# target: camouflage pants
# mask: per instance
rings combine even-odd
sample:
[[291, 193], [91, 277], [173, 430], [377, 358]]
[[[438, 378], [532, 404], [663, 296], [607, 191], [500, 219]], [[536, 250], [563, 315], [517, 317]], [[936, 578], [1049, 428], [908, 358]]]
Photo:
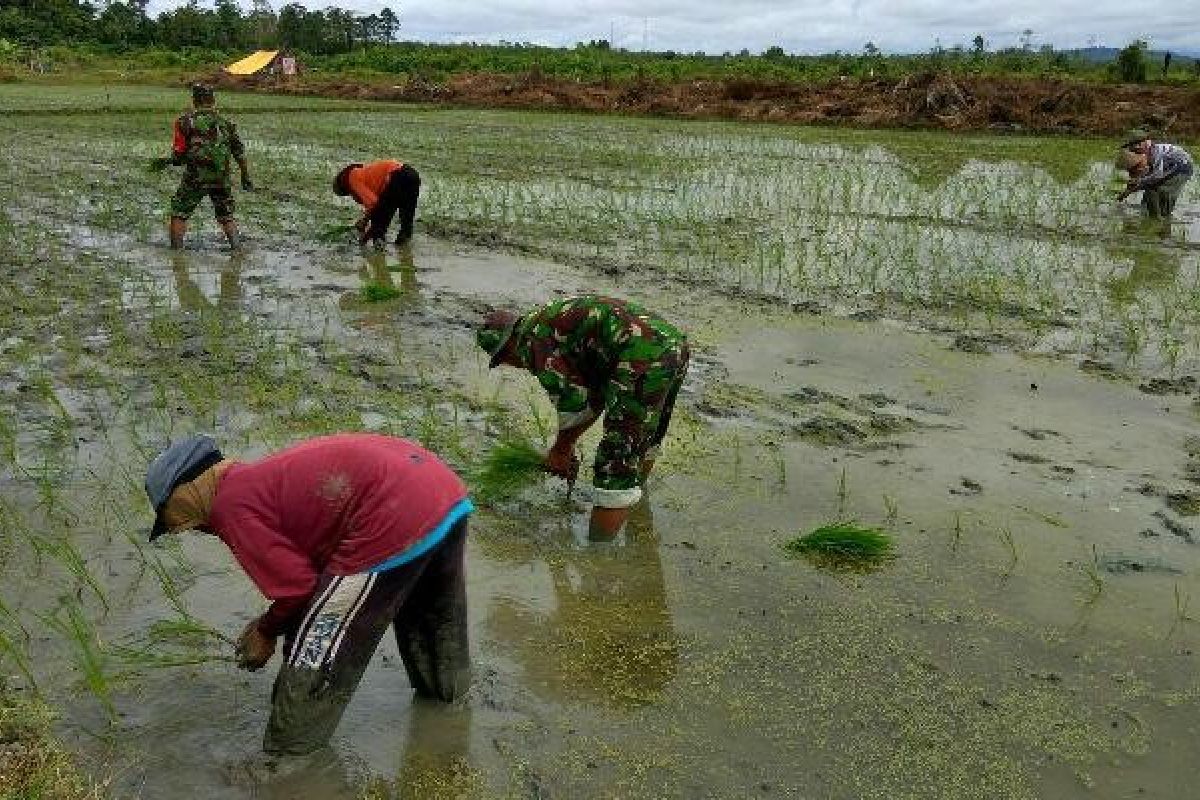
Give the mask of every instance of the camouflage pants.
[[470, 678], [465, 581], [466, 518], [453, 526], [443, 541], [429, 553], [385, 572], [340, 576], [324, 575], [298, 631], [286, 641], [283, 663], [272, 692], [272, 711], [264, 739], [264, 751], [273, 754], [307, 754], [327, 745], [385, 632], [392, 627], [410, 684], [418, 696], [450, 702], [465, 692]]
[[666, 435], [676, 398], [685, 378], [690, 356], [686, 341], [664, 342], [658, 353], [648, 358], [642, 352], [637, 360], [621, 360], [603, 390], [604, 410], [603, 434], [596, 455], [594, 466], [594, 483], [597, 488], [616, 490], [631, 489], [639, 484], [641, 463], [648, 455], [652, 457]]
[[228, 185], [221, 187], [205, 186], [185, 178], [180, 184], [171, 201], [171, 217], [187, 220], [206, 196], [211, 197], [216, 219], [222, 221], [233, 218], [235, 206], [232, 190]]
[[1190, 175], [1177, 175], [1165, 181], [1157, 187], [1143, 191], [1141, 203], [1149, 216], [1162, 218], [1171, 216], [1179, 196], [1190, 176]]

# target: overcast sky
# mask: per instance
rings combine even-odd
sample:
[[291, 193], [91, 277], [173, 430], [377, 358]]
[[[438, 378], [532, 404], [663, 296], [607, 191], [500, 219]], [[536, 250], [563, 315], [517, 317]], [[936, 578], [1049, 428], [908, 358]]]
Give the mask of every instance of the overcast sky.
[[[1049, 43], [1062, 49], [1092, 45], [1122, 46], [1135, 38], [1146, 38], [1154, 48], [1187, 52], [1200, 50], [1200, 19], [1196, 0], [1122, 2], [1118, 0], [829, 0], [825, 2], [769, 2], [765, 0], [447, 0], [346, 0], [332, 3], [314, 0], [302, 4], [311, 8], [334, 5], [370, 13], [389, 5], [402, 20], [401, 38], [426, 41], [528, 42], [558, 46], [611, 36], [616, 47], [719, 53], [747, 48], [756, 53], [776, 44], [793, 53], [856, 52], [869, 40], [886, 52], [925, 52], [938, 40], [946, 47], [969, 44], [974, 35], [982, 33], [991, 48], [1017, 45], [1024, 29], [1032, 29], [1034, 46]], [[160, 10], [178, 3], [159, 0], [151, 4]]]

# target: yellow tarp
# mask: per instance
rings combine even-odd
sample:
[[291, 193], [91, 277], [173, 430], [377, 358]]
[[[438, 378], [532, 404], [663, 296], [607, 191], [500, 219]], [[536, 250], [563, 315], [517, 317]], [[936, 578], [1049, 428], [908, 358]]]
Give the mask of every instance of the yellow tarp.
[[272, 63], [280, 51], [257, 51], [247, 57], [227, 66], [224, 71], [236, 75], [253, 75]]

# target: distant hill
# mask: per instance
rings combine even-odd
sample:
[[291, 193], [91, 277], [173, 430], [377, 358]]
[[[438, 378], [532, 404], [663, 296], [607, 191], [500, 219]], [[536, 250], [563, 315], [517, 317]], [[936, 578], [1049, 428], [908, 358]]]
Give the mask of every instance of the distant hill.
[[[1121, 48], [1109, 47], [1090, 47], [1086, 48], [1079, 48], [1063, 51], [1072, 54], [1076, 54], [1093, 63], [1109, 63], [1115, 60]], [[1180, 64], [1189, 63], [1200, 57], [1200, 51], [1184, 50], [1186, 51], [1172, 51], [1173, 64]], [[1152, 50], [1147, 53], [1150, 63], [1161, 64], [1166, 51], [1160, 50]]]

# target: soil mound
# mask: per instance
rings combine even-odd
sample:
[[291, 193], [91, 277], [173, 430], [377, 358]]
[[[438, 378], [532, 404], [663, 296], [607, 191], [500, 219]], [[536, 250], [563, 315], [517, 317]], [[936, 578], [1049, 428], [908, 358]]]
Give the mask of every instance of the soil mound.
[[674, 83], [645, 79], [623, 84], [589, 83], [548, 76], [534, 70], [527, 74], [463, 73], [440, 82], [413, 77], [398, 83], [367, 83], [309, 77], [282, 80], [243, 78], [220, 74], [212, 80], [224, 87], [290, 94], [443, 104], [453, 106], [623, 113], [876, 127], [937, 128], [955, 130], [990, 130], [1117, 135], [1137, 126], [1175, 137], [1200, 136], [1200, 88], [1133, 85], [1099, 85], [1065, 80], [992, 76], [960, 76], [929, 72], [894, 79], [846, 80], [817, 84], [783, 83], [749, 79], [699, 80]]

